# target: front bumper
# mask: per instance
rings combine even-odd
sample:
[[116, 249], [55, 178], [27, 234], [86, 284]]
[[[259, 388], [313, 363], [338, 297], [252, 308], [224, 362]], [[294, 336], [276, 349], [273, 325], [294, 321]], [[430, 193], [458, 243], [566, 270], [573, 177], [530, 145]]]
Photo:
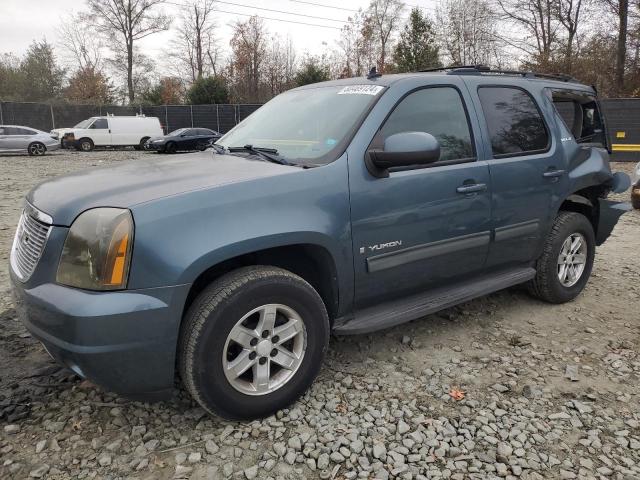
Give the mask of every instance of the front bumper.
[[159, 400], [167, 397], [173, 391], [176, 348], [182, 310], [190, 285], [127, 291], [107, 292], [93, 292], [47, 283], [28, 288], [11, 272], [12, 287], [17, 312], [29, 332], [40, 341], [55, 359], [75, 372], [110, 391], [138, 400]]
[[143, 145], [145, 150], [159, 151], [163, 151], [165, 147], [165, 143], [157, 143], [147, 142]]

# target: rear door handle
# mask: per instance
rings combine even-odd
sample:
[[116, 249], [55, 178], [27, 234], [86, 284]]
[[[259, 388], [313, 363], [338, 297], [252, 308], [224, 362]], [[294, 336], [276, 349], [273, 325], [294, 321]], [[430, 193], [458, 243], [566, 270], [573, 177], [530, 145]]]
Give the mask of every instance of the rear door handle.
[[479, 183], [481, 184], [467, 184], [457, 187], [456, 191], [459, 193], [464, 194], [475, 193], [485, 191], [487, 188], [486, 184]]
[[543, 177], [548, 178], [553, 178], [560, 177], [565, 174], [565, 170], [550, 170], [543, 173]]

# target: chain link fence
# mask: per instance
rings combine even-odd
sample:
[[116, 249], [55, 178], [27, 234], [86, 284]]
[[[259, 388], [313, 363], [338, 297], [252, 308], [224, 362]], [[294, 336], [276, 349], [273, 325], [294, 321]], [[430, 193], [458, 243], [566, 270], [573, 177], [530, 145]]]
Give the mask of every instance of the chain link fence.
[[182, 127], [195, 127], [208, 128], [225, 133], [260, 107], [260, 104], [234, 104], [188, 105], [135, 106], [62, 105], [19, 102], [0, 102], [0, 125], [20, 125], [47, 131], [57, 128], [65, 128], [72, 127], [81, 121], [94, 116], [114, 115], [119, 116], [133, 116], [137, 114], [143, 114], [149, 117], [158, 117], [166, 133]]

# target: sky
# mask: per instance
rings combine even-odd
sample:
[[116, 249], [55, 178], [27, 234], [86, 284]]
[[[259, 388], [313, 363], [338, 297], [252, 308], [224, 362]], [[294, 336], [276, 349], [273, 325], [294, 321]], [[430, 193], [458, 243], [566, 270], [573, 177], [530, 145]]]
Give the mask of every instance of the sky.
[[[222, 0], [216, 4], [217, 14], [217, 36], [223, 52], [227, 52], [231, 33], [231, 25], [238, 20], [245, 20], [251, 15], [255, 14], [265, 18], [265, 24], [270, 32], [280, 34], [283, 38], [289, 35], [300, 54], [308, 53], [313, 55], [321, 53], [328, 47], [333, 48], [339, 36], [339, 29], [353, 12], [359, 8], [366, 8], [370, 0], [307, 0], [314, 5], [288, 0]], [[11, 52], [19, 56], [23, 54], [33, 40], [45, 38], [55, 46], [57, 42], [56, 25], [66, 16], [83, 10], [85, 3], [81, 0], [0, 0], [0, 53]], [[166, 51], [174, 32], [170, 30], [149, 37], [140, 41], [139, 45], [144, 53], [157, 60], [161, 60], [163, 51]], [[435, 0], [407, 0], [406, 18], [411, 6], [420, 6], [424, 12], [434, 14]], [[177, 18], [182, 8], [175, 3], [189, 4], [190, 0], [169, 0], [172, 2], [160, 7], [167, 13]], [[283, 22], [269, 19], [280, 19], [326, 26], [322, 27]], [[278, 12], [264, 10], [260, 8], [280, 11]], [[325, 19], [311, 18], [309, 17], [324, 17]]]

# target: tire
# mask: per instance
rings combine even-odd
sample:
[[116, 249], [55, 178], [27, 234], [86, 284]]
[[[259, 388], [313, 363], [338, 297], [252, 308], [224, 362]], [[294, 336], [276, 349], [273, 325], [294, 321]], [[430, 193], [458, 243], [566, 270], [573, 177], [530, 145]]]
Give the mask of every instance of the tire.
[[167, 153], [172, 154], [176, 152], [176, 146], [175, 142], [169, 142], [165, 145], [164, 152]]
[[640, 184], [639, 184], [632, 186], [631, 197], [631, 202], [634, 209], [640, 209]]
[[[255, 266], [241, 268], [223, 276], [211, 284], [196, 298], [183, 319], [178, 348], [178, 367], [180, 376], [188, 392], [208, 412], [229, 419], [251, 419], [264, 417], [291, 404], [307, 390], [319, 372], [329, 342], [329, 322], [325, 305], [316, 291], [302, 278], [288, 271], [276, 267]], [[260, 329], [259, 312], [249, 316], [247, 321], [259, 324], [246, 327], [255, 346], [250, 348], [255, 358], [247, 354], [251, 367], [232, 381], [225, 373], [225, 368], [246, 352], [228, 336], [241, 320], [256, 309], [278, 307], [272, 336], [257, 336]], [[274, 359], [275, 345], [293, 345], [287, 351], [299, 351], [299, 360], [288, 369], [282, 368]], [[256, 383], [255, 374], [263, 359], [272, 376], [266, 387], [252, 389]], [[290, 332], [296, 331], [294, 339], [281, 343], [275, 334], [284, 322], [290, 325], [295, 324], [296, 329], [288, 328]], [[292, 313], [298, 314], [296, 318], [286, 317]]]
[[85, 152], [88, 152], [93, 150], [94, 148], [94, 144], [92, 140], [88, 138], [81, 138], [78, 142], [78, 150]]
[[[579, 295], [584, 288], [589, 278], [593, 265], [595, 253], [595, 235], [591, 223], [584, 215], [573, 212], [561, 211], [557, 216], [544, 246], [543, 252], [536, 262], [536, 276], [528, 284], [529, 290], [531, 294], [549, 303], [564, 303], [572, 300]], [[579, 238], [586, 247], [582, 250], [577, 250], [575, 259], [579, 262], [579, 258], [584, 254], [584, 264], [578, 275], [575, 269], [570, 269], [563, 282], [559, 276], [567, 271], [567, 267], [563, 270], [560, 261], [566, 255], [560, 256], [566, 241], [575, 246]], [[571, 276], [572, 271], [577, 274]]]
[[134, 146], [134, 149], [137, 150], [144, 150], [145, 148], [145, 144], [149, 139], [151, 137], [144, 137], [140, 140], [139, 144]]
[[31, 156], [41, 156], [45, 155], [46, 151], [46, 147], [43, 143], [39, 142], [34, 142], [28, 145], [28, 154]]

